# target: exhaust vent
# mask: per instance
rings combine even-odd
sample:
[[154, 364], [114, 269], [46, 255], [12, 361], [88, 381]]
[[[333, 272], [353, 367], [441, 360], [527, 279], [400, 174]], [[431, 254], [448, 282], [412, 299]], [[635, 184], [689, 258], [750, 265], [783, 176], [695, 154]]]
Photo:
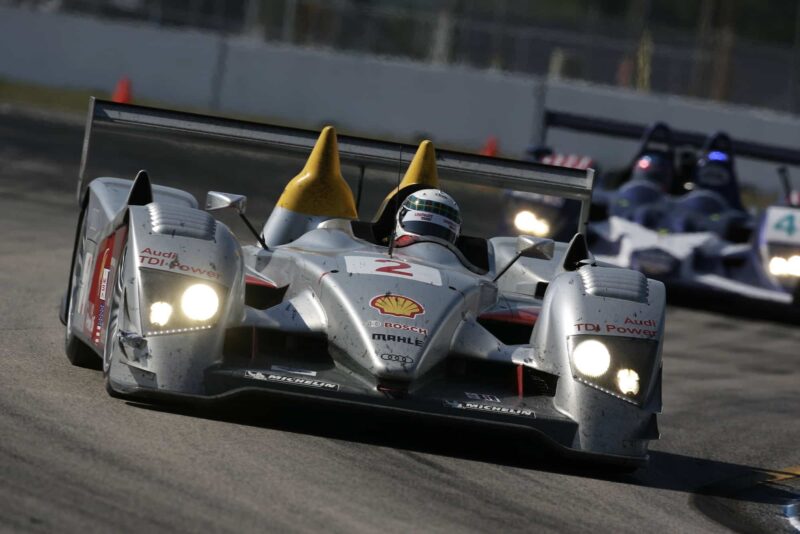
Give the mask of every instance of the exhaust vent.
[[648, 295], [648, 285], [646, 277], [640, 272], [626, 269], [585, 266], [578, 269], [585, 292], [591, 295], [602, 297], [613, 298], [643, 303], [647, 301]]
[[216, 231], [216, 221], [208, 214], [202, 211], [182, 206], [156, 203], [150, 203], [148, 207], [152, 231], [157, 234], [187, 237], [206, 240], [212, 240]]

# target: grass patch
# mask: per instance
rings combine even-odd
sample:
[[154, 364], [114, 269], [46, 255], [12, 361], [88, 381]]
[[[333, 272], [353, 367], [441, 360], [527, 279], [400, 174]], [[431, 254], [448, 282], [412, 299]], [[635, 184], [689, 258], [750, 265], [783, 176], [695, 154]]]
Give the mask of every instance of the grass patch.
[[82, 90], [44, 87], [39, 85], [20, 82], [14, 82], [4, 79], [0, 79], [0, 104], [14, 104], [34, 107], [46, 110], [53, 110], [78, 114], [84, 114], [88, 107], [89, 96], [95, 96], [102, 98], [109, 98], [110, 94], [103, 91]]

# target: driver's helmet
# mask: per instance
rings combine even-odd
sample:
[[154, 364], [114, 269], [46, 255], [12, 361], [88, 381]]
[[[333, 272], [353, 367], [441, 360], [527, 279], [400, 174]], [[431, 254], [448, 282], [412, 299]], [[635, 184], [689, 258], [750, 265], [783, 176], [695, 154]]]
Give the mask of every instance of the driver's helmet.
[[415, 237], [431, 237], [441, 239], [451, 243], [455, 242], [459, 235], [461, 220], [459, 207], [451, 196], [437, 189], [423, 189], [410, 194], [404, 201], [397, 214], [397, 221], [395, 231], [395, 240], [404, 236]]
[[631, 172], [630, 181], [641, 180], [651, 182], [658, 186], [664, 191], [669, 191], [671, 187], [671, 183], [673, 179], [673, 172], [672, 163], [668, 156], [656, 153], [649, 153], [643, 155], [637, 159]]

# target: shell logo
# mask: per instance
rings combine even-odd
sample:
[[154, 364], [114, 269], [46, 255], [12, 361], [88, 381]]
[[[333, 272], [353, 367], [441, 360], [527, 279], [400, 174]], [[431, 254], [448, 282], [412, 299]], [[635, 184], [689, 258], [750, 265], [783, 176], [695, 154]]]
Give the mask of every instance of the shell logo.
[[423, 314], [425, 311], [422, 305], [407, 297], [400, 295], [385, 294], [374, 297], [370, 302], [370, 306], [378, 310], [381, 314], [399, 317], [413, 318], [417, 315]]

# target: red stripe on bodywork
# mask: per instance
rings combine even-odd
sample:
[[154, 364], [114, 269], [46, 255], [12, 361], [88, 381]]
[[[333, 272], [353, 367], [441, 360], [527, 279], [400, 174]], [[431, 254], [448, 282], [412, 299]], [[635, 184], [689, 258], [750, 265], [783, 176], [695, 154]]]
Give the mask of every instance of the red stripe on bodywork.
[[[84, 331], [89, 339], [100, 349], [104, 347], [110, 309], [108, 303], [113, 297], [113, 288], [116, 281], [116, 265], [120, 258], [122, 248], [126, 241], [128, 226], [121, 226], [103, 240], [99, 248], [92, 276], [91, 288], [87, 298], [88, 304], [87, 314], [89, 319], [88, 323], [84, 321]], [[105, 281], [105, 295], [101, 296], [103, 289], [103, 276], [106, 269], [109, 271]]]
[[245, 277], [245, 283], [251, 285], [255, 285], [272, 288], [276, 287], [275, 285], [267, 280], [248, 274]]
[[560, 167], [573, 168], [584, 170], [593, 165], [592, 159], [588, 156], [583, 156], [575, 154], [555, 154], [551, 155], [545, 156], [539, 160], [543, 163]]
[[115, 234], [112, 233], [103, 241], [98, 254], [92, 278], [92, 283], [88, 297], [89, 303], [89, 315], [91, 318], [91, 331], [86, 332], [87, 335], [96, 345], [100, 346], [101, 330], [105, 323], [105, 313], [107, 309], [105, 302], [108, 298], [108, 287], [111, 281], [111, 274], [106, 281], [106, 295], [103, 303], [100, 302], [100, 295], [102, 288], [102, 279], [105, 269], [110, 269], [114, 246]]
[[535, 324], [539, 315], [539, 309], [516, 309], [514, 310], [502, 311], [485, 313], [479, 316], [479, 319], [490, 320], [518, 324], [529, 325], [531, 326]]

